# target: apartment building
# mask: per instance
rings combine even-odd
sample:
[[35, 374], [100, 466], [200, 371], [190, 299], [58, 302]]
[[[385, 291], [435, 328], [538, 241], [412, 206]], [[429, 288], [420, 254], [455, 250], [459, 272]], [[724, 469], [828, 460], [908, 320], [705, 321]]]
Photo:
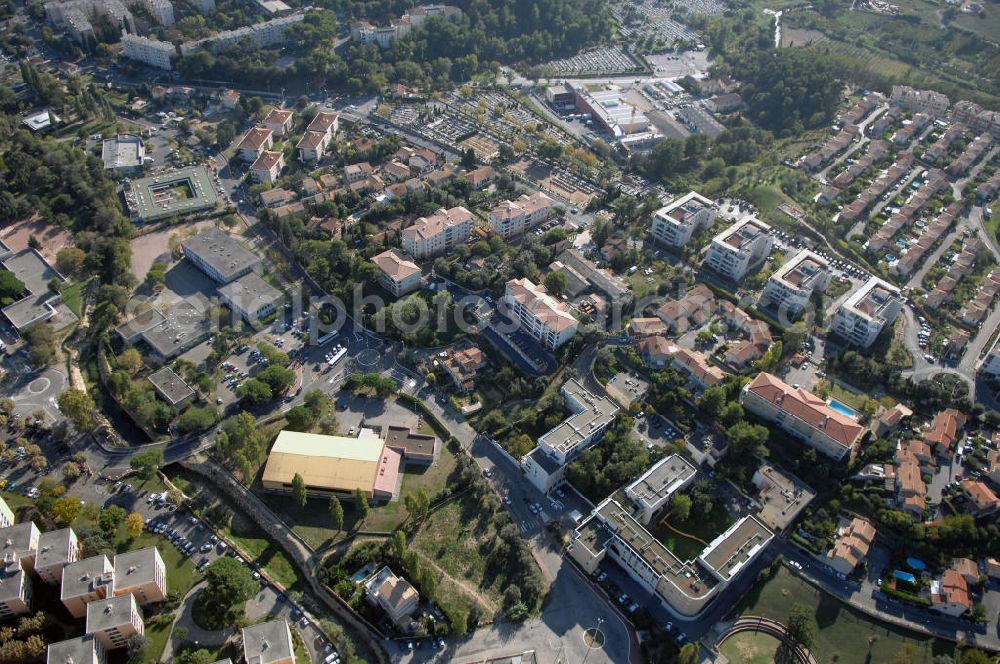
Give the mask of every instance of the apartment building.
[[714, 203], [696, 192], [692, 191], [655, 212], [652, 220], [651, 233], [654, 240], [670, 247], [682, 247], [686, 245], [697, 230], [710, 228], [714, 222], [717, 211]]
[[27, 614], [32, 611], [33, 598], [31, 584], [28, 572], [16, 563], [6, 563], [4, 567], [0, 572], [0, 621], [5, 621], [11, 618]]
[[189, 55], [199, 52], [207, 47], [214, 53], [219, 53], [233, 45], [250, 40], [256, 47], [261, 48], [282, 44], [286, 41], [286, 32], [287, 28], [304, 20], [305, 14], [299, 13], [273, 19], [253, 25], [220, 32], [211, 37], [185, 42], [180, 45], [181, 55]]
[[76, 534], [70, 527], [43, 533], [39, 536], [34, 564], [34, 571], [45, 583], [54, 584], [61, 583], [64, 567], [77, 561], [80, 555], [80, 545]]
[[55, 26], [66, 30], [73, 39], [82, 44], [92, 44], [96, 38], [92, 22], [98, 19], [105, 19], [114, 27], [131, 33], [135, 33], [135, 21], [131, 13], [120, 0], [70, 0], [63, 2], [56, 0], [44, 4], [47, 19]]
[[233, 312], [252, 325], [265, 318], [275, 313], [284, 300], [284, 294], [255, 273], [252, 272], [219, 288], [218, 292], [222, 303], [228, 305]]
[[7, 566], [15, 564], [30, 571], [34, 569], [35, 558], [41, 533], [32, 521], [12, 525], [0, 530], [0, 564]]
[[284, 154], [280, 151], [275, 151], [265, 150], [260, 152], [257, 158], [250, 167], [250, 172], [252, 177], [256, 182], [270, 184], [274, 184], [278, 179], [282, 170], [285, 165]]
[[77, 561], [66, 566], [63, 571], [60, 598], [67, 610], [74, 618], [84, 618], [87, 614], [87, 605], [95, 601], [108, 598], [113, 580], [113, 567], [107, 557], [103, 554]]
[[294, 115], [294, 111], [287, 109], [283, 109], [275, 107], [270, 110], [268, 114], [264, 119], [262, 123], [264, 127], [272, 131], [274, 136], [283, 137], [291, 132]]
[[458, 20], [463, 14], [462, 10], [456, 6], [434, 4], [412, 8], [397, 20], [393, 20], [388, 26], [376, 26], [367, 21], [359, 21], [354, 23], [351, 28], [351, 40], [363, 44], [376, 44], [383, 49], [389, 48], [396, 40], [409, 34], [413, 27], [418, 27], [429, 17], [438, 16], [452, 20]]
[[125, 33], [121, 39], [123, 57], [138, 61], [150, 66], [165, 70], [172, 70], [172, 59], [176, 54], [177, 50], [174, 44], [142, 36]]
[[211, 228], [183, 242], [181, 246], [186, 258], [191, 261], [201, 270], [218, 283], [225, 284], [256, 270], [261, 262], [260, 257], [252, 253], [236, 240], [228, 233], [218, 228]]
[[50, 644], [47, 648], [46, 664], [106, 664], [107, 660], [106, 652], [101, 644], [93, 636], [87, 635]]
[[384, 566], [363, 582], [366, 597], [370, 603], [382, 609], [394, 624], [402, 626], [417, 609], [419, 605], [419, 594], [407, 580], [394, 574], [388, 566]]
[[635, 507], [633, 514], [643, 525], [648, 526], [656, 515], [666, 506], [674, 496], [693, 482], [698, 469], [680, 455], [672, 454], [657, 462], [636, 480], [625, 488], [625, 494]]
[[473, 230], [474, 218], [471, 212], [463, 206], [437, 210], [431, 216], [418, 218], [411, 226], [403, 230], [402, 235], [403, 249], [416, 259], [422, 259], [445, 252], [466, 241]]
[[126, 647], [130, 636], [144, 634], [144, 623], [134, 594], [128, 593], [122, 595], [92, 602], [87, 605], [86, 618], [86, 633], [94, 636], [107, 651]]
[[489, 224], [491, 229], [503, 238], [513, 237], [521, 234], [542, 222], [549, 216], [554, 201], [542, 192], [537, 192], [530, 195], [524, 194], [514, 201], [508, 200], [502, 202], [491, 211]]
[[508, 280], [502, 301], [508, 306], [511, 313], [522, 325], [521, 329], [549, 350], [555, 350], [570, 340], [576, 333], [579, 324], [570, 312], [568, 306], [548, 293], [543, 285], [536, 285], [526, 278]]
[[215, 0], [188, 0], [188, 3], [200, 13], [206, 15], [215, 11], [216, 9], [216, 5]]
[[856, 421], [833, 409], [823, 400], [801, 388], [794, 388], [773, 375], [763, 371], [742, 389], [739, 401], [745, 408], [763, 419], [776, 424], [785, 431], [826, 456], [838, 461], [853, 456], [865, 429]]
[[156, 547], [149, 547], [115, 555], [112, 592], [113, 596], [119, 596], [129, 593], [135, 596], [137, 602], [141, 605], [162, 601], [166, 596], [166, 577], [164, 563]]
[[808, 305], [813, 293], [825, 291], [831, 280], [828, 262], [816, 253], [803, 249], [770, 276], [762, 294], [762, 301], [788, 313], [792, 317], [796, 317], [802, 313]]
[[853, 345], [863, 348], [870, 347], [885, 327], [892, 325], [903, 308], [898, 289], [890, 284], [876, 277], [872, 277], [840, 306], [835, 313], [831, 325], [831, 330]]
[[242, 629], [242, 642], [244, 661], [248, 664], [295, 664], [294, 647], [289, 626], [283, 618], [253, 625]]
[[860, 562], [866, 558], [876, 535], [876, 530], [873, 524], [867, 520], [859, 517], [848, 521], [842, 519], [838, 527], [836, 537], [833, 545], [824, 557], [824, 562], [834, 571], [846, 576], [852, 573]]
[[349, 184], [362, 181], [372, 176], [376, 170], [367, 162], [358, 163], [346, 165], [343, 170], [344, 180]]
[[562, 481], [566, 464], [586, 449], [599, 441], [619, 412], [619, 407], [607, 398], [590, 393], [575, 379], [571, 379], [562, 386], [561, 391], [571, 415], [565, 420], [541, 436], [536, 447], [521, 460], [524, 472], [528, 480], [545, 494]]
[[258, 159], [263, 151], [270, 150], [273, 146], [273, 132], [265, 127], [254, 127], [247, 133], [237, 146], [238, 153], [241, 160], [246, 162], [253, 163]]
[[768, 256], [774, 243], [769, 233], [771, 227], [754, 218], [746, 218], [723, 231], [712, 240], [704, 264], [704, 266], [735, 282], [740, 282], [754, 268], [761, 264]]
[[902, 85], [893, 85], [889, 99], [891, 103], [911, 112], [924, 112], [939, 117], [945, 114], [950, 106], [950, 99], [944, 94], [929, 90], [917, 90], [911, 87]]
[[0, 530], [9, 527], [15, 523], [15, 516], [11, 508], [9, 507], [4, 499], [0, 496]]
[[390, 249], [372, 258], [372, 260], [379, 269], [379, 283], [387, 291], [397, 298], [419, 289], [421, 285], [421, 268], [410, 259], [394, 249]]

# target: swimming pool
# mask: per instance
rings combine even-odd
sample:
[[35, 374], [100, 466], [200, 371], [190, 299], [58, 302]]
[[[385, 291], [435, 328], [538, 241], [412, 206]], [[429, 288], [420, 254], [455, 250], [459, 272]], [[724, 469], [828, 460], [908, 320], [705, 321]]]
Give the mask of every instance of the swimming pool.
[[842, 403], [834, 399], [830, 399], [828, 402], [828, 406], [835, 411], [848, 417], [856, 419], [857, 415], [853, 409]]

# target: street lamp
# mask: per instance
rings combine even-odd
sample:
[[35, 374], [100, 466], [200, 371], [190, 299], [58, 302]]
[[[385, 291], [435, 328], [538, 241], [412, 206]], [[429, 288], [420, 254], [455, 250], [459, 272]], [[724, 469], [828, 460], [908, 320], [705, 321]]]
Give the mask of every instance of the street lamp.
[[[592, 640], [596, 642], [597, 635], [601, 633], [600, 630], [600, 626], [604, 621], [604, 617], [597, 617], [597, 624]], [[582, 664], [586, 664], [586, 662], [589, 657], [589, 653], [594, 649], [594, 645], [588, 644], [588, 649]]]

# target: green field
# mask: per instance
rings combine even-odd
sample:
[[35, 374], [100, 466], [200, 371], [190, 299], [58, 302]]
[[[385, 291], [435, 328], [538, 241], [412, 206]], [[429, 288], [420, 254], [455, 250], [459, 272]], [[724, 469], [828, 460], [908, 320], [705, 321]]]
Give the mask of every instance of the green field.
[[719, 650], [730, 662], [738, 662], [742, 664], [775, 664], [777, 654], [781, 644], [776, 638], [762, 633], [754, 632], [743, 632], [735, 635], [726, 640]]
[[908, 650], [911, 658], [904, 660], [916, 664], [931, 664], [934, 656], [941, 654], [951, 655], [954, 649], [953, 644], [921, 636], [884, 624], [872, 621], [869, 617], [845, 605], [840, 601], [805, 582], [782, 567], [775, 577], [761, 584], [755, 585], [738, 606], [733, 615], [757, 615], [785, 622], [792, 607], [797, 604], [806, 606], [813, 615], [816, 643], [812, 650], [818, 664], [878, 662], [892, 662], [902, 650]]
[[[695, 559], [715, 537], [722, 533], [734, 522], [720, 501], [713, 505], [712, 512], [706, 517], [693, 514], [685, 521], [679, 522], [675, 519], [665, 518], [651, 528], [651, 533], [679, 558], [686, 561]], [[676, 530], [672, 530], [665, 524], [669, 524]]]

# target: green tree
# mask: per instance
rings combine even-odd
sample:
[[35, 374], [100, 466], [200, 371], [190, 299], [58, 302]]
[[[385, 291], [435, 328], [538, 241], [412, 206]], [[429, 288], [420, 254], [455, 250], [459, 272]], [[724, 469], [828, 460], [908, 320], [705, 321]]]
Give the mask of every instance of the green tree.
[[560, 271], [554, 270], [545, 275], [544, 283], [546, 290], [554, 296], [558, 297], [565, 291], [567, 284], [567, 279], [566, 274]]
[[93, 430], [97, 424], [94, 415], [96, 411], [96, 406], [93, 400], [86, 392], [73, 388], [69, 388], [58, 397], [57, 402], [59, 409], [72, 423], [78, 433], [87, 433]]
[[273, 396], [272, 390], [268, 384], [255, 378], [251, 378], [243, 383], [237, 390], [237, 396], [249, 406], [253, 406], [263, 404], [272, 400]]
[[78, 275], [83, 269], [86, 253], [75, 247], [67, 247], [59, 251], [56, 256], [56, 261], [57, 267], [62, 274], [71, 276]]
[[33, 327], [23, 335], [28, 343], [28, 352], [31, 362], [36, 366], [48, 366], [56, 359], [56, 343], [54, 330], [48, 322]]
[[292, 479], [292, 496], [296, 503], [298, 503], [300, 507], [304, 507], [307, 503], [307, 492], [304, 480], [299, 473], [295, 473]]
[[700, 653], [698, 643], [686, 643], [680, 650], [677, 660], [678, 664], [697, 664]]
[[125, 371], [130, 375], [134, 376], [143, 367], [142, 356], [136, 348], [129, 347], [120, 354], [117, 359], [119, 367]]
[[52, 502], [50, 512], [52, 519], [60, 526], [67, 527], [74, 521], [81, 511], [82, 507], [78, 498], [68, 497], [56, 499]]
[[707, 415], [711, 418], [717, 417], [726, 402], [726, 395], [725, 391], [721, 386], [715, 385], [704, 390], [698, 402], [699, 408]]
[[212, 607], [223, 613], [231, 607], [245, 602], [256, 594], [258, 587], [248, 568], [238, 562], [234, 558], [226, 557], [219, 557], [205, 568], [204, 575], [206, 586], [201, 592], [204, 596], [204, 601], [208, 607]]
[[356, 489], [355, 498], [358, 528], [365, 521], [370, 511], [370, 507], [366, 496], [360, 489]]
[[305, 405], [300, 405], [292, 408], [285, 413], [285, 417], [288, 423], [287, 429], [295, 431], [307, 432], [314, 426], [317, 420], [317, 414]]
[[786, 630], [788, 635], [791, 639], [807, 649], [811, 649], [815, 639], [815, 633], [812, 614], [806, 606], [796, 603], [790, 610], [787, 620]]
[[164, 453], [162, 449], [158, 448], [135, 454], [130, 461], [130, 467], [139, 471], [139, 477], [144, 480], [152, 479], [160, 468], [164, 465]]
[[343, 530], [344, 524], [344, 511], [339, 499], [336, 497], [330, 497], [329, 512], [331, 519], [331, 524], [335, 530], [339, 531]]
[[117, 530], [125, 520], [127, 513], [125, 509], [117, 505], [112, 504], [101, 510], [98, 519], [98, 525], [102, 533], [109, 539], [113, 538]]
[[471, 170], [475, 168], [477, 162], [475, 153], [472, 148], [469, 148], [463, 153], [461, 163], [462, 167], [467, 170]]
[[149, 639], [145, 635], [136, 633], [129, 637], [127, 641], [127, 657], [130, 664], [137, 664], [145, 659], [149, 646]]
[[26, 289], [25, 284], [17, 278], [13, 272], [5, 270], [0, 271], [0, 303], [7, 305], [17, 300]]
[[675, 517], [682, 522], [687, 520], [691, 514], [692, 501], [691, 497], [685, 494], [677, 493], [671, 501], [671, 515]]

